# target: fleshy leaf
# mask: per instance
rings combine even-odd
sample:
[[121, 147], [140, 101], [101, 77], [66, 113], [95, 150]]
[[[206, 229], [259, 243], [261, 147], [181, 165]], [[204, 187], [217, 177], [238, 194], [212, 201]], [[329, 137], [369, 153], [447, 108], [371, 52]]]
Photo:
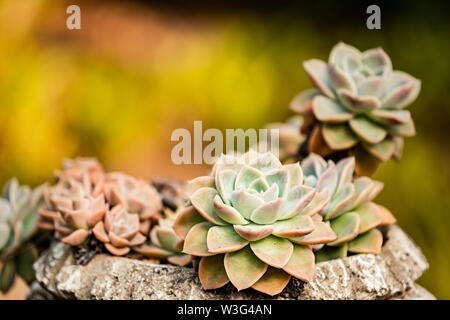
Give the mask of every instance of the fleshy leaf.
[[[256, 195], [251, 194], [244, 190], [237, 190], [232, 192], [231, 198], [231, 202], [233, 206], [244, 218], [249, 219], [253, 211], [257, 208], [264, 204], [264, 202], [261, 198]], [[278, 190], [277, 193], [278, 195]]]
[[235, 190], [242, 189], [247, 189], [253, 181], [259, 179], [257, 178], [263, 177], [263, 173], [260, 171], [252, 167], [246, 166], [244, 166], [239, 172], [235, 181]]
[[207, 236], [207, 245], [209, 253], [222, 253], [231, 252], [239, 250], [248, 244], [248, 241], [239, 236], [234, 229], [233, 226], [214, 226], [209, 229]]
[[295, 245], [290, 259], [287, 264], [282, 269], [292, 276], [301, 280], [308, 282], [314, 277], [315, 269], [315, 259], [314, 254], [311, 249], [306, 246]]
[[182, 209], [178, 214], [173, 225], [173, 229], [180, 238], [184, 239], [191, 228], [195, 225], [199, 223], [204, 221], [204, 218], [200, 214], [199, 215], [191, 205], [187, 207]]
[[282, 197], [288, 191], [289, 179], [288, 171], [287, 170], [283, 168], [284, 169], [277, 169], [272, 171], [267, 174], [266, 174], [265, 178], [269, 186], [273, 184], [277, 184], [278, 186], [279, 193], [279, 197]]
[[264, 225], [252, 224], [253, 223], [246, 225], [234, 225], [235, 230], [240, 236], [249, 241], [255, 241], [264, 238], [268, 236], [273, 232], [274, 228], [272, 225]]
[[357, 116], [348, 122], [352, 130], [362, 139], [366, 142], [371, 144], [375, 144], [381, 142], [386, 136], [386, 130], [381, 126], [372, 121], [366, 117], [361, 115]]
[[3, 293], [7, 293], [12, 286], [14, 282], [15, 278], [15, 265], [14, 260], [15, 259], [11, 258], [3, 262], [3, 264], [2, 268], [0, 272], [0, 291]]
[[333, 99], [334, 95], [333, 90], [332, 90], [328, 72], [328, 65], [323, 61], [316, 59], [311, 59], [303, 62], [303, 66], [309, 78], [316, 88], [327, 96]]
[[214, 209], [217, 215], [223, 220], [231, 224], [244, 225], [248, 223], [248, 222], [236, 209], [229, 205], [223, 203], [223, 202], [219, 195], [215, 195], [217, 196], [214, 199]]
[[273, 267], [269, 267], [266, 272], [252, 287], [254, 290], [273, 296], [282, 292], [283, 290], [289, 282], [291, 276], [287, 273], [282, 270]]
[[251, 287], [255, 283], [263, 276], [269, 266], [261, 261], [252, 251], [249, 246], [248, 246], [240, 250], [225, 254], [224, 263], [225, 269], [229, 279], [232, 283], [239, 291]]
[[386, 129], [390, 134], [395, 136], [410, 137], [414, 136], [416, 133], [414, 123], [412, 120], [404, 124], [394, 125], [387, 127]]
[[331, 62], [328, 66], [329, 77], [333, 88], [336, 92], [341, 89], [347, 90], [349, 92], [356, 94], [357, 89], [355, 84], [352, 78], [347, 74], [340, 69], [336, 64], [332, 63]]
[[217, 194], [216, 190], [212, 188], [206, 188], [206, 187], [197, 190], [190, 198], [192, 204], [198, 213], [204, 217], [207, 220], [212, 223], [218, 225], [226, 225], [227, 223], [222, 220], [216, 213], [214, 209], [214, 199]]
[[16, 255], [16, 271], [23, 280], [29, 284], [35, 279], [35, 273], [33, 268], [33, 264], [37, 256], [37, 253], [35, 249], [32, 245], [28, 245], [24, 250], [23, 249], [17, 257]]
[[252, 182], [249, 186], [248, 189], [252, 189], [258, 193], [265, 192], [269, 187], [269, 185], [265, 179], [266, 178], [260, 177]]
[[324, 210], [324, 215], [327, 220], [337, 217], [348, 209], [353, 202], [355, 194], [355, 186], [351, 183], [347, 183], [340, 192], [335, 195], [331, 200]]
[[297, 162], [293, 164], [288, 164], [284, 165], [284, 168], [288, 171], [289, 179], [289, 190], [293, 188], [298, 185], [301, 185], [303, 181], [303, 173], [299, 163]]
[[236, 173], [232, 170], [219, 170], [216, 176], [216, 187], [222, 199], [225, 204], [230, 204], [230, 197], [234, 187], [236, 177]]
[[193, 260], [192, 256], [183, 254], [184, 255], [173, 255], [168, 257], [167, 260], [170, 263], [176, 266], [186, 266], [193, 262], [191, 261]]
[[380, 164], [380, 160], [369, 153], [362, 147], [359, 146], [353, 150], [349, 151], [351, 155], [355, 156], [356, 160], [355, 167], [355, 174], [358, 176], [371, 176], [376, 170]]
[[184, 253], [191, 254], [197, 256], [209, 256], [213, 254], [208, 251], [207, 241], [207, 237], [209, 229], [214, 225], [208, 222], [202, 222], [195, 225], [188, 233], [185, 239], [183, 251]]
[[60, 240], [66, 244], [73, 246], [78, 246], [82, 244], [88, 237], [89, 236], [89, 232], [87, 230], [83, 229], [79, 229], [72, 232], [72, 233], [65, 237]]
[[274, 227], [273, 234], [280, 237], [296, 237], [303, 236], [310, 233], [314, 230], [314, 225], [312, 220], [310, 216], [304, 215], [299, 215], [287, 220], [278, 221], [274, 223]]
[[348, 244], [348, 251], [353, 253], [376, 254], [380, 253], [381, 251], [383, 239], [382, 233], [378, 229], [373, 229], [360, 235]]
[[405, 110], [392, 110], [376, 109], [378, 110], [374, 110], [370, 113], [370, 117], [374, 119], [376, 121], [382, 124], [387, 125], [403, 124], [411, 121], [411, 115], [409, 111]]
[[265, 202], [269, 202], [277, 199], [279, 194], [279, 188], [277, 184], [272, 184], [267, 190], [260, 194], [260, 197], [257, 197], [263, 200]]
[[161, 259], [165, 259], [173, 255], [173, 252], [151, 245], [145, 245], [143, 246], [134, 248], [135, 251], [141, 254], [146, 257], [150, 258]]
[[374, 96], [360, 96], [352, 94], [350, 91], [343, 89], [339, 89], [338, 94], [339, 98], [343, 105], [350, 110], [356, 112], [366, 112], [377, 109], [380, 105], [380, 101]]
[[202, 285], [205, 290], [217, 289], [223, 286], [229, 282], [229, 279], [226, 272], [224, 265], [224, 255], [221, 254], [208, 257], [202, 257], [199, 264], [199, 278]]
[[339, 246], [353, 239], [358, 235], [359, 231], [360, 220], [359, 215], [355, 212], [350, 212], [343, 214], [336, 218], [332, 220], [330, 224], [332, 229], [337, 236], [337, 240], [336, 240], [327, 244], [330, 246]]
[[395, 148], [394, 141], [389, 136], [382, 141], [376, 144], [370, 144], [364, 143], [362, 144], [365, 149], [371, 154], [376, 157], [380, 160], [384, 162], [388, 161], [392, 156], [394, 154]]
[[385, 207], [381, 205], [377, 205], [379, 209], [379, 211], [383, 217], [383, 220], [380, 224], [380, 226], [385, 226], [390, 225], [396, 223], [397, 220], [396, 219], [390, 211]]
[[154, 228], [156, 231], [157, 236], [160, 244], [162, 248], [173, 251], [177, 251], [177, 244], [180, 240], [180, 238], [176, 235], [174, 231], [170, 229], [164, 229], [159, 226], [155, 226]]
[[372, 202], [368, 202], [358, 207], [353, 210], [355, 212], [359, 215], [360, 220], [359, 229], [358, 233], [361, 234], [366, 232], [380, 225], [383, 221], [383, 215], [378, 211], [380, 211], [377, 205]]
[[329, 155], [334, 152], [333, 151], [325, 140], [323, 136], [323, 131], [321, 127], [322, 126], [314, 126], [313, 130], [312, 131], [309, 143], [309, 150], [310, 154], [314, 153], [325, 157], [325, 156]]
[[313, 106], [313, 111], [315, 116], [318, 120], [322, 122], [337, 123], [345, 122], [353, 118], [353, 114], [343, 107], [338, 103], [336, 101], [321, 95], [316, 96], [312, 102]]
[[388, 55], [380, 48], [373, 48], [375, 49], [370, 49], [362, 53], [362, 62], [372, 70], [373, 70], [376, 75], [384, 75], [387, 71], [388, 76], [392, 69], [392, 64], [390, 59]]
[[298, 185], [291, 189], [288, 193], [286, 199], [286, 205], [284, 209], [282, 219], [289, 219], [302, 212], [303, 209], [312, 201], [314, 197], [316, 192], [314, 188], [309, 187], [302, 185]]
[[250, 243], [250, 247], [255, 255], [262, 261], [269, 265], [277, 268], [281, 268], [286, 265], [289, 260], [293, 250], [293, 244], [288, 240], [283, 238], [279, 238], [274, 236], [269, 236], [260, 240], [254, 241]]
[[309, 110], [306, 106], [306, 105], [311, 103], [309, 102], [316, 96], [320, 94], [320, 91], [319, 91], [315, 89], [308, 89], [301, 92], [294, 97], [290, 104], [290, 109], [297, 113], [304, 114], [304, 113], [309, 111]]
[[191, 195], [196, 191], [201, 188], [207, 187], [210, 188], [214, 188], [215, 186], [215, 181], [213, 177], [209, 176], [201, 176], [187, 182], [187, 195]]
[[356, 145], [359, 141], [357, 137], [349, 127], [347, 124], [339, 124], [335, 125], [329, 124], [325, 124], [322, 128], [322, 134], [324, 139], [329, 147], [334, 150], [341, 150], [348, 149]]
[[348, 157], [339, 161], [336, 165], [337, 170], [338, 172], [339, 180], [338, 184], [336, 188], [336, 193], [340, 192], [344, 187], [347, 183], [352, 182], [353, 178], [355, 163], [355, 158], [353, 157]]
[[330, 196], [334, 194], [338, 184], [338, 172], [336, 167], [334, 163], [330, 161], [327, 168], [320, 177], [317, 183], [316, 187], [318, 191], [322, 191], [326, 189], [328, 189], [330, 193]]
[[398, 87], [392, 91], [384, 98], [382, 102], [383, 108], [392, 109], [401, 109], [412, 103], [417, 97], [420, 91], [421, 85], [420, 81], [410, 76], [410, 80], [403, 84]]
[[320, 192], [316, 192], [314, 196], [312, 201], [302, 210], [301, 214], [311, 216], [317, 213], [328, 203], [330, 196], [330, 191], [326, 189]]
[[284, 207], [286, 203], [286, 200], [282, 198], [277, 199], [266, 203], [254, 210], [250, 217], [252, 221], [258, 224], [270, 224], [274, 222], [280, 218], [282, 214]]
[[322, 249], [321, 249], [315, 253], [315, 259], [316, 263], [324, 262], [325, 261], [337, 259], [346, 257], [347, 255], [347, 250], [348, 246], [347, 243], [342, 244], [344, 245], [333, 247], [325, 245]]
[[331, 228], [329, 224], [325, 222], [315, 221], [313, 220], [314, 227], [314, 231], [304, 236], [298, 237], [293, 237], [288, 239], [295, 243], [302, 245], [310, 245], [317, 244], [328, 243], [337, 239], [335, 232]]
[[0, 252], [7, 243], [10, 236], [10, 230], [9, 226], [5, 223], [0, 223]]

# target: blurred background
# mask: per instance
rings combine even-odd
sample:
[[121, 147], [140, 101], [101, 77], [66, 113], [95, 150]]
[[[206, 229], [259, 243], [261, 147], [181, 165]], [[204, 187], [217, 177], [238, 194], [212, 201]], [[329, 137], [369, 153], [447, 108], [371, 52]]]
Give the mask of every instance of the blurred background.
[[[221, 4], [209, 1], [117, 1], [0, 0], [0, 184], [15, 175], [21, 182], [36, 185], [52, 178], [53, 168], [59, 168], [61, 159], [80, 155], [98, 157], [107, 170], [120, 170], [145, 178], [160, 176], [188, 179], [208, 172], [205, 165], [173, 165], [169, 154], [176, 143], [170, 141], [171, 132], [177, 128], [193, 129], [193, 120], [203, 120], [203, 128], [262, 128], [266, 123], [285, 120], [291, 114], [287, 105], [296, 93], [311, 86], [301, 66], [302, 61], [313, 57], [326, 60], [333, 45], [341, 40], [362, 50], [380, 46], [390, 55], [395, 69], [403, 70], [422, 80], [422, 93], [410, 108], [416, 124], [417, 137], [407, 139], [402, 163], [392, 161], [380, 167], [375, 177], [385, 182], [385, 188], [378, 200], [395, 214], [399, 223], [421, 247], [431, 266], [419, 282], [441, 299], [450, 299], [450, 147], [450, 71], [450, 24], [448, 3], [400, 1], [379, 4], [381, 8], [382, 30], [366, 29], [366, 7], [378, 1], [309, 1], [304, 3], [285, 1], [264, 1], [241, 3], [231, 0]], [[81, 8], [82, 30], [66, 29], [66, 9], [69, 4], [78, 4]], [[24, 298], [26, 289], [19, 281], [5, 298]]]

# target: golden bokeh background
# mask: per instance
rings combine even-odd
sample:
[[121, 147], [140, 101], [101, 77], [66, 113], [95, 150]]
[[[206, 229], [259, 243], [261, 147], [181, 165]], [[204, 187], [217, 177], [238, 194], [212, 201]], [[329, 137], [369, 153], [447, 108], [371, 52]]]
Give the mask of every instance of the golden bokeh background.
[[[164, 1], [164, 5], [153, 1], [75, 1], [81, 8], [82, 30], [66, 29], [66, 7], [74, 1], [40, 0], [0, 0], [0, 184], [15, 175], [21, 182], [36, 185], [52, 178], [53, 169], [59, 167], [62, 157], [97, 156], [108, 170], [121, 170], [140, 177], [165, 176], [188, 179], [207, 172], [206, 165], [173, 165], [169, 154], [175, 143], [170, 141], [171, 132], [177, 128], [193, 129], [193, 120], [203, 120], [203, 128], [262, 128], [266, 123], [285, 120], [291, 113], [287, 107], [293, 95], [311, 86], [301, 66], [302, 61], [313, 57], [325, 59], [334, 44], [342, 40], [363, 50], [381, 45], [390, 55], [395, 69], [403, 70], [422, 80], [422, 93], [410, 108], [416, 123], [417, 137], [407, 139], [403, 160], [399, 163], [392, 161], [380, 167], [375, 177], [385, 182], [385, 188], [378, 200], [395, 214], [399, 223], [421, 247], [431, 266], [419, 282], [439, 298], [450, 299], [450, 148], [450, 94], [449, 23], [444, 5], [439, 3], [399, 1], [382, 6], [382, 30], [370, 30], [365, 27], [366, 2], [334, 1], [300, 3], [260, 1], [241, 7], [234, 1], [220, 5], [205, 1], [195, 1], [182, 9], [179, 1]], [[24, 298], [24, 286], [19, 284], [6, 298]]]

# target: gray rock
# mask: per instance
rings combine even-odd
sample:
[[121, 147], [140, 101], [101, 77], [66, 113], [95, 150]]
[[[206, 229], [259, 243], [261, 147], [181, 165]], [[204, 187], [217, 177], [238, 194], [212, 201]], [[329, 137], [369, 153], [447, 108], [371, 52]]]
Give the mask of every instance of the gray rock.
[[[153, 264], [142, 261], [105, 255], [98, 255], [85, 266], [75, 265], [70, 247], [56, 241], [47, 252], [43, 254], [35, 264], [36, 279], [43, 287], [57, 297], [67, 299], [264, 299], [271, 298], [250, 289], [239, 292], [230, 284], [223, 288], [210, 291], [203, 290], [200, 284], [195, 270], [190, 268]], [[413, 299], [419, 298], [434, 299], [433, 295], [414, 283], [429, 266], [420, 250], [398, 226], [394, 225], [384, 230], [387, 239], [380, 255], [369, 254], [352, 256], [341, 259], [319, 263], [316, 267], [316, 275], [310, 283], [305, 283], [294, 278], [281, 294], [272, 298], [281, 299]]]

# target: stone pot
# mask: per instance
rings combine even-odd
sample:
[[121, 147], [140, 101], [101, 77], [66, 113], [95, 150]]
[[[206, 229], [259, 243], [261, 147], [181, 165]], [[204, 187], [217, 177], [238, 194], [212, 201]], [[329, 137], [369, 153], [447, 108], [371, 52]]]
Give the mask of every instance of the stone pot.
[[308, 284], [297, 279], [293, 278], [281, 294], [271, 297], [249, 289], [238, 292], [231, 284], [217, 290], [207, 291], [203, 290], [194, 269], [161, 264], [153, 264], [137, 260], [101, 254], [96, 256], [85, 266], [75, 265], [71, 248], [60, 242], [54, 242], [48, 251], [43, 254], [34, 265], [37, 282], [33, 284], [29, 299], [48, 299], [52, 298], [73, 299], [224, 299], [380, 299], [435, 299], [433, 295], [415, 283], [428, 267], [428, 263], [418, 247], [413, 242], [396, 224], [383, 230], [386, 240], [381, 253], [377, 255], [369, 254], [361, 254], [317, 264], [315, 278]]

